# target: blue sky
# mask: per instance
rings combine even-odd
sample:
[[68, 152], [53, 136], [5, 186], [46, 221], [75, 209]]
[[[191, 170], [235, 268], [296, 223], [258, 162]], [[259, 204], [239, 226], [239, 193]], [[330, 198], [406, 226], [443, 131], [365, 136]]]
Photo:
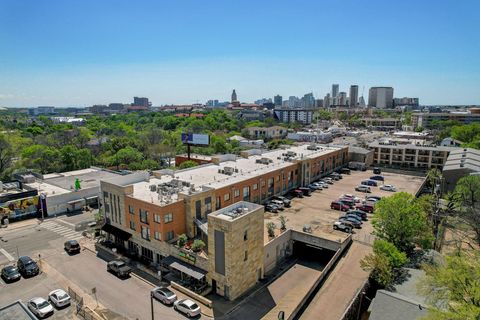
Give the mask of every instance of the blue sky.
[[365, 88], [365, 98], [370, 86], [394, 86], [396, 97], [410, 96], [419, 97], [422, 104], [480, 104], [480, 0], [326, 1], [260, 1], [190, 1], [155, 1], [87, 0], [37, 1], [0, 0], [0, 106], [18, 107], [39, 105], [80, 106], [113, 102], [131, 102], [134, 96], [147, 96], [155, 104], [204, 102], [208, 99], [228, 100], [232, 89], [236, 88], [240, 101], [251, 101], [279, 93], [285, 97], [311, 92], [322, 98], [330, 89], [332, 83], [340, 83], [340, 91], [347, 91], [351, 83]]

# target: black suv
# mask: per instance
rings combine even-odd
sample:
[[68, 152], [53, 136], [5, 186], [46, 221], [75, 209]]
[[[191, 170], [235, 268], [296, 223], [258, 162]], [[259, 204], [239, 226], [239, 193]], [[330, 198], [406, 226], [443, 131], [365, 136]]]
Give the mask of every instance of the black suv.
[[34, 276], [39, 274], [39, 268], [36, 262], [31, 259], [31, 258], [27, 256], [23, 256], [18, 259], [17, 263], [17, 267], [19, 272], [23, 277], [30, 276]]
[[75, 240], [69, 240], [64, 243], [64, 249], [69, 253], [79, 253], [81, 248], [80, 247], [79, 243]]

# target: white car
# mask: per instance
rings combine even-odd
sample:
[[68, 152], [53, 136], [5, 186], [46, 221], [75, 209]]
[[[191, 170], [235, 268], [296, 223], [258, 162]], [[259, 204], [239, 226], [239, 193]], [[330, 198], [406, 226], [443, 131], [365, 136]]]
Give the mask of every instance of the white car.
[[57, 289], [49, 293], [48, 298], [51, 303], [56, 307], [59, 308], [64, 307], [70, 305], [71, 301], [71, 300], [70, 296], [63, 290], [61, 289]]
[[31, 299], [28, 303], [28, 307], [34, 314], [40, 318], [43, 318], [51, 314], [53, 314], [54, 310], [52, 306], [48, 301], [43, 298], [39, 297], [36, 297]]
[[396, 192], [396, 188], [392, 185], [384, 185], [379, 188], [382, 190], [387, 191]]
[[358, 197], [352, 194], [344, 194], [339, 197], [341, 198], [349, 198], [353, 199], [355, 203], [359, 203], [361, 202], [361, 198]]
[[174, 309], [188, 316], [189, 317], [194, 317], [200, 315], [201, 311], [200, 307], [194, 302], [192, 300], [188, 299], [181, 299], [183, 300], [178, 300], [174, 302]]
[[361, 192], [369, 193], [371, 192], [371, 188], [368, 186], [364, 185], [360, 185], [355, 188], [356, 191]]
[[158, 287], [154, 289], [151, 292], [152, 297], [153, 297], [159, 301], [167, 305], [170, 305], [174, 303], [177, 299], [177, 297], [175, 293], [166, 287]]

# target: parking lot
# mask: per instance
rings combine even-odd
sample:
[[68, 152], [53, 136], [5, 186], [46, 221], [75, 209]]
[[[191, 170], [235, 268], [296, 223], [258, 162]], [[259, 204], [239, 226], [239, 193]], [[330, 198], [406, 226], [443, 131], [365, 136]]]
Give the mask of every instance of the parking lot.
[[[344, 174], [342, 179], [336, 181], [326, 189], [314, 191], [311, 196], [306, 196], [302, 198], [296, 198], [292, 199], [291, 207], [277, 213], [272, 213], [266, 212], [265, 217], [265, 223], [272, 221], [278, 226], [276, 233], [279, 233], [280, 221], [280, 216], [284, 215], [287, 220], [286, 227], [296, 230], [303, 230], [304, 225], [310, 225], [313, 234], [332, 240], [343, 241], [348, 235], [341, 231], [333, 230], [333, 222], [345, 213], [330, 208], [331, 202], [337, 199], [344, 193], [353, 194], [360, 198], [365, 198], [366, 194], [355, 191], [355, 187], [359, 185], [361, 181], [369, 178], [374, 175], [371, 169], [366, 171], [351, 171], [350, 175]], [[396, 173], [381, 172], [385, 179], [383, 183], [379, 181], [378, 187], [371, 186], [372, 193], [366, 195], [375, 195], [384, 197], [392, 195], [394, 192], [380, 190], [381, 184], [391, 184], [397, 189], [397, 193], [403, 191], [415, 194], [422, 183], [424, 178], [420, 177], [400, 174]], [[371, 236], [372, 226], [370, 221], [365, 221], [360, 229], [354, 229], [354, 239], [364, 242], [369, 243], [373, 242], [373, 237]], [[271, 241], [265, 231], [265, 242]]]

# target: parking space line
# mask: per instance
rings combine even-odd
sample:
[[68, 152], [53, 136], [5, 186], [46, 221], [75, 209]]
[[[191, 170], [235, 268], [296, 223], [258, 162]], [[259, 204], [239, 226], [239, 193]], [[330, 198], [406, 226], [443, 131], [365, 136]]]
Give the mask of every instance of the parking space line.
[[15, 260], [16, 259], [5, 250], [6, 249], [0, 248], [0, 253], [2, 253], [10, 262]]

